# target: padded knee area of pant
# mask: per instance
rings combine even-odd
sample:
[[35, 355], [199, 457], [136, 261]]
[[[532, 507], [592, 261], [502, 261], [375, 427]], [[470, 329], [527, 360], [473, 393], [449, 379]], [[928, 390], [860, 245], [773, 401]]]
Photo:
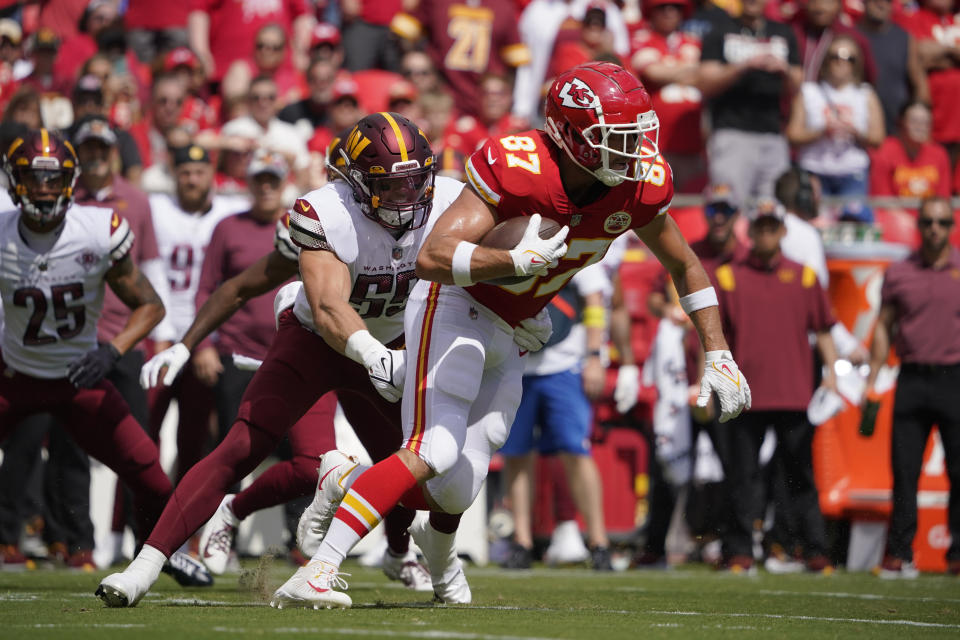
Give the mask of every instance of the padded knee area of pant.
[[435, 477], [427, 481], [426, 488], [436, 503], [448, 514], [461, 514], [471, 505], [479, 490], [480, 482], [475, 483], [475, 472], [469, 460], [466, 456], [461, 455], [455, 465], [443, 475]]
[[437, 367], [437, 374], [433, 382], [437, 389], [453, 397], [471, 402], [476, 398], [480, 388], [484, 363], [484, 353], [479, 345], [463, 338], [457, 338], [451, 347], [443, 356]]

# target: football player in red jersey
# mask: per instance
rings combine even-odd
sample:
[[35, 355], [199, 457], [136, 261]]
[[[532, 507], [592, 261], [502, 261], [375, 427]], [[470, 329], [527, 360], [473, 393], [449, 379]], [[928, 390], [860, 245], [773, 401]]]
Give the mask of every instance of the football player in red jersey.
[[[539, 349], [552, 332], [544, 307], [578, 270], [601, 259], [614, 238], [632, 228], [670, 272], [707, 352], [700, 402], [705, 404], [713, 391], [719, 396], [724, 422], [750, 406], [750, 390], [732, 357], [722, 331], [715, 293], [706, 274], [667, 212], [673, 193], [670, 168], [660, 158], [657, 145], [658, 120], [646, 91], [636, 78], [621, 67], [607, 63], [588, 63], [561, 74], [552, 85], [546, 104], [546, 131], [534, 130], [488, 141], [467, 161], [468, 186], [439, 219], [422, 246], [417, 263], [418, 281], [405, 312], [405, 334], [410, 361], [406, 369], [403, 403], [404, 445], [398, 452], [358, 476], [345, 496], [312, 562], [325, 567], [312, 581], [313, 593], [299, 590], [303, 598], [319, 606], [333, 606], [346, 595], [334, 590], [343, 585], [337, 574], [347, 551], [396, 504], [460, 514], [472, 503], [485, 479], [490, 457], [505, 441], [519, 403], [523, 365], [517, 345], [526, 350]], [[475, 245], [501, 220], [528, 215], [528, 229], [515, 249], [503, 250]], [[540, 213], [567, 225], [549, 239], [539, 238]], [[516, 284], [496, 286], [483, 280], [530, 276]], [[440, 549], [444, 534], [430, 530], [425, 538]], [[297, 573], [280, 591], [297, 590]], [[433, 575], [436, 584], [456, 577]]]

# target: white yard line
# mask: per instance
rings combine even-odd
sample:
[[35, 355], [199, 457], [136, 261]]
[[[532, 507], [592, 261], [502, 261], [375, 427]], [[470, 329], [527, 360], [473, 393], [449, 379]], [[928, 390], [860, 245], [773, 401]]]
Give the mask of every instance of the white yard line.
[[844, 592], [806, 592], [779, 590], [760, 590], [758, 593], [769, 595], [784, 595], [792, 597], [797, 596], [821, 596], [835, 598], [847, 598], [869, 600], [896, 600], [926, 602], [941, 602], [960, 603], [960, 599], [952, 598], [944, 598], [924, 596], [903, 596], [879, 594], [856, 593]]
[[888, 625], [929, 628], [960, 629], [960, 624], [935, 623], [907, 620], [894, 620], [872, 619], [846, 618], [794, 615], [755, 613], [734, 613], [712, 612], [680, 611], [649, 611], [648, 613], [663, 615], [694, 616], [710, 617], [757, 618], [823, 622], [840, 622], [866, 624]]
[[[559, 640], [558, 638], [550, 637], [503, 635], [480, 633], [469, 633], [453, 631], [420, 629], [407, 631], [402, 631], [382, 629], [364, 629], [327, 626], [323, 627], [282, 627], [271, 629], [271, 633], [279, 634], [286, 633], [320, 633], [340, 635], [368, 636], [381, 637], [450, 638], [461, 640]], [[242, 634], [248, 632], [246, 628], [228, 627], [213, 627], [212, 631], [235, 634]]]

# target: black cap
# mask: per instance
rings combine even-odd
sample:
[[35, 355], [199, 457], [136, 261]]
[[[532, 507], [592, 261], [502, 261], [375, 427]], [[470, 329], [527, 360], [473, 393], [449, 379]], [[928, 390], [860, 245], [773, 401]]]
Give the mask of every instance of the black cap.
[[183, 164], [193, 162], [201, 162], [209, 164], [211, 161], [208, 151], [202, 146], [193, 144], [186, 146], [171, 148], [171, 154], [174, 168]]

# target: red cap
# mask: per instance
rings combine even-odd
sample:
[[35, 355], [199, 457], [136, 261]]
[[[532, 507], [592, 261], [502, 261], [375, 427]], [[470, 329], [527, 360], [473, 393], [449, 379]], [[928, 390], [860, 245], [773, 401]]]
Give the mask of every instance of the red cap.
[[340, 46], [341, 36], [339, 29], [335, 26], [329, 23], [322, 22], [315, 25], [311, 33], [311, 40], [310, 47], [311, 49], [323, 44], [328, 44], [334, 47]]
[[406, 100], [412, 102], [416, 101], [418, 96], [416, 88], [413, 84], [406, 80], [400, 80], [391, 85], [389, 92], [389, 104], [395, 101]]
[[177, 47], [166, 54], [163, 67], [165, 72], [170, 72], [180, 66], [186, 66], [191, 69], [195, 69], [199, 67], [199, 61], [196, 55], [187, 47]]
[[332, 88], [332, 101], [335, 102], [345, 97], [350, 97], [358, 101], [359, 88], [357, 84], [352, 78], [346, 77], [341, 77], [336, 80]]

